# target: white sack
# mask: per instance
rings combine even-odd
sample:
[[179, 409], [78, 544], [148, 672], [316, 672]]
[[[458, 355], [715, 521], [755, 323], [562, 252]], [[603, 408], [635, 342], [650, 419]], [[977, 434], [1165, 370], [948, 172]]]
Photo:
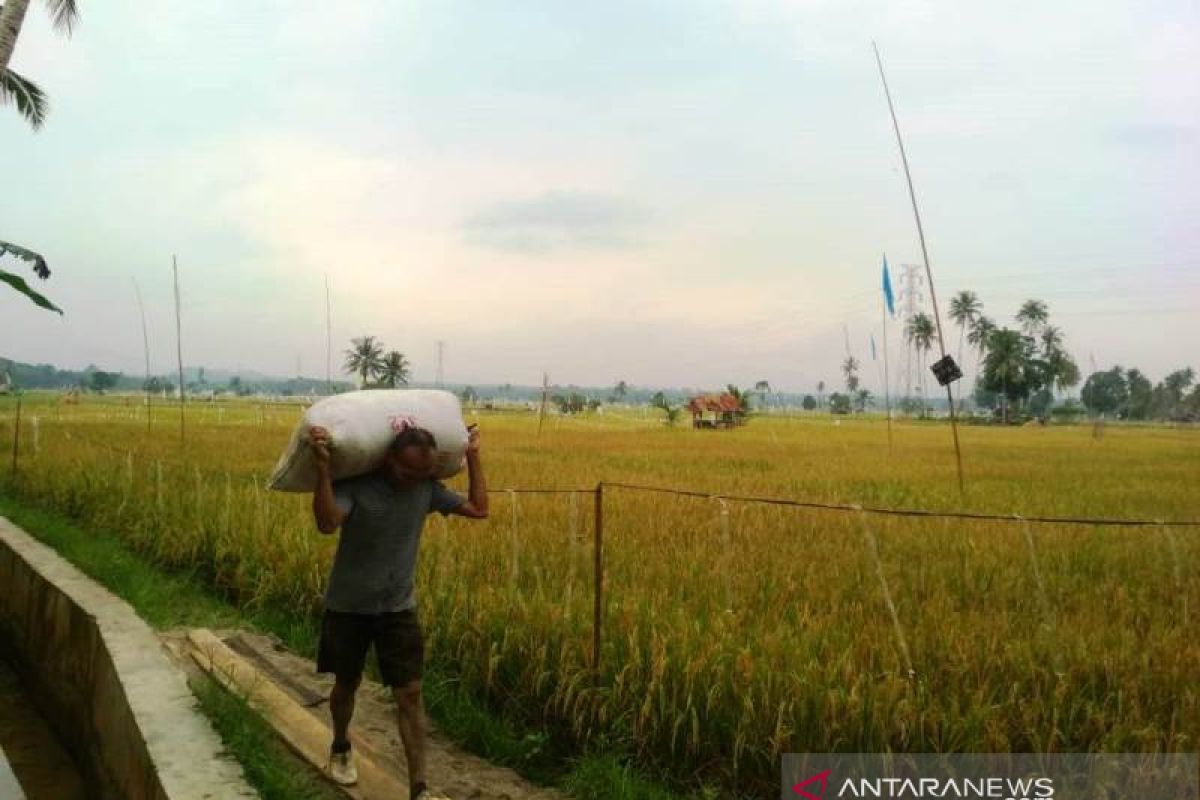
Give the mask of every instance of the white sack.
[[424, 428], [434, 436], [436, 443], [436, 478], [450, 478], [463, 468], [468, 437], [458, 398], [450, 392], [439, 390], [378, 390], [372, 389], [330, 396], [319, 401], [308, 409], [294, 431], [268, 482], [270, 489], [297, 492], [310, 492], [315, 489], [317, 478], [315, 461], [309, 444], [308, 429], [317, 425], [328, 430], [331, 441], [331, 473], [334, 481], [370, 472], [379, 466], [396, 434], [408, 426]]

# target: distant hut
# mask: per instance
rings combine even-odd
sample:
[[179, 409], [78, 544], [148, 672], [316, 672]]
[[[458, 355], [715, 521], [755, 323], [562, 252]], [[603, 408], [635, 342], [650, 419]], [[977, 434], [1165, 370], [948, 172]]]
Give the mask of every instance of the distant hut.
[[689, 400], [687, 407], [691, 414], [694, 428], [731, 428], [740, 423], [738, 413], [740, 406], [738, 399], [729, 393], [698, 395]]

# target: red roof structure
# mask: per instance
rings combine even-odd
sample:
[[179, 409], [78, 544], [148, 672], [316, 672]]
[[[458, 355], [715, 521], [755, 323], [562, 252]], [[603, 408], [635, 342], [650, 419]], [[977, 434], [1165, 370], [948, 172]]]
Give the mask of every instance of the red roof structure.
[[[705, 427], [732, 427], [738, 423], [737, 414], [741, 406], [739, 399], [728, 393], [716, 394], [697, 395], [689, 400], [687, 407], [693, 418], [693, 426], [698, 428]], [[712, 414], [712, 419], [705, 419], [706, 412]]]

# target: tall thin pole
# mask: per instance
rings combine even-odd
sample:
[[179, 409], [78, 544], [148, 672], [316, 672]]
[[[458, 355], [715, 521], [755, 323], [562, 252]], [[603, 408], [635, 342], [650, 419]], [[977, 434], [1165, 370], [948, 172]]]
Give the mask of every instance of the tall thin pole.
[[444, 355], [445, 345], [444, 341], [439, 340], [437, 343], [437, 369], [435, 382], [438, 389], [443, 388], [444, 380]]
[[146, 395], [147, 425], [148, 432], [151, 428], [151, 403], [150, 380], [150, 357], [148, 339], [148, 331], [142, 295], [135, 277], [133, 282], [140, 313], [144, 345], [145, 371], [145, 381], [144, 388]]
[[548, 390], [548, 373], [543, 372], [543, 388], [538, 420], [538, 434], [542, 433], [542, 428], [545, 414]]
[[327, 348], [326, 371], [327, 393], [331, 394], [333, 393], [331, 377], [332, 353], [331, 334], [331, 306], [329, 282], [327, 273], [325, 276], [326, 312], [326, 330]]
[[592, 665], [595, 681], [599, 681], [601, 662], [601, 653], [603, 610], [603, 482], [597, 484], [594, 495], [594, 575]]
[[881, 298], [883, 327], [882, 327], [884, 362], [884, 373], [885, 405], [886, 409], [889, 452], [892, 452], [893, 442], [892, 419], [890, 400], [889, 366], [888, 360], [887, 309], [885, 299]]
[[174, 293], [177, 330], [177, 354], [179, 403], [180, 413], [180, 432], [181, 442], [185, 441], [185, 401], [184, 378], [182, 359], [181, 328], [180, 295], [177, 262], [176, 258], [173, 254]]
[[[883, 86], [901, 155], [922, 251], [938, 335], [939, 347], [942, 357], [946, 357], [946, 350], [924, 232], [920, 217], [910, 170], [896, 114], [877, 45], [872, 42]], [[953, 393], [951, 383], [946, 383], [946, 389], [948, 398], [960, 493], [965, 492], [965, 485]]]

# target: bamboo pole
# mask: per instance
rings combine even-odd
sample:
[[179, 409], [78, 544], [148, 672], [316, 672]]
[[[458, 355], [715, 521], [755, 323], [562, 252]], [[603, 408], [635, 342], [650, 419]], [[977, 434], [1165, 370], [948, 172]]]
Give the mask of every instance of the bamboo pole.
[[177, 335], [177, 354], [179, 403], [180, 415], [180, 433], [181, 443], [185, 442], [185, 391], [182, 358], [181, 331], [180, 296], [177, 263], [175, 256], [173, 256], [174, 298], [175, 304]]
[[594, 496], [594, 589], [592, 653], [592, 667], [595, 679], [599, 681], [601, 652], [603, 608], [603, 481], [596, 485]]
[[151, 394], [149, 386], [150, 380], [150, 359], [148, 339], [148, 332], [143, 300], [136, 278], [133, 281], [141, 318], [144, 346], [145, 370], [145, 382], [144, 386], [147, 417], [147, 430], [151, 431]]
[[543, 389], [542, 393], [538, 419], [538, 434], [541, 434], [543, 425], [546, 407], [548, 390], [548, 373], [543, 372]]
[[[946, 357], [946, 349], [927, 248], [909, 165], [893, 103], [877, 45], [872, 42], [880, 75], [899, 147], [919, 237], [937, 329], [939, 346], [942, 357]], [[948, 399], [960, 494], [965, 493], [965, 485], [953, 393], [951, 384], [947, 382], [946, 387]]]
[[330, 291], [328, 275], [326, 273], [325, 278], [326, 312], [326, 371], [327, 393], [332, 395], [333, 391], [331, 377], [332, 354], [331, 333], [331, 306]]

